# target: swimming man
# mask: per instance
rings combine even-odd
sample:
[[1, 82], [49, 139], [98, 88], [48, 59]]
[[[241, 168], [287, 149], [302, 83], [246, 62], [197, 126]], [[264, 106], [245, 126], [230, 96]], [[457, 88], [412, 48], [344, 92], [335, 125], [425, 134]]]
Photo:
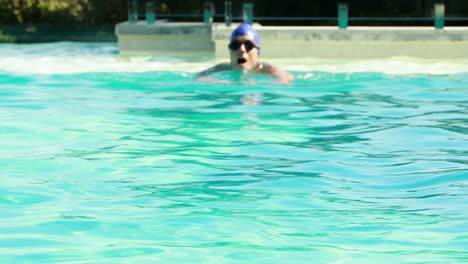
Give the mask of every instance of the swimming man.
[[198, 74], [198, 77], [201, 81], [203, 77], [215, 72], [233, 70], [240, 71], [246, 74], [256, 74], [263, 73], [270, 74], [275, 77], [286, 83], [293, 80], [293, 76], [289, 73], [284, 71], [277, 67], [267, 63], [260, 62], [258, 58], [260, 54], [260, 43], [258, 33], [248, 23], [243, 23], [232, 32], [230, 43], [228, 46], [230, 53], [230, 63], [221, 63]]

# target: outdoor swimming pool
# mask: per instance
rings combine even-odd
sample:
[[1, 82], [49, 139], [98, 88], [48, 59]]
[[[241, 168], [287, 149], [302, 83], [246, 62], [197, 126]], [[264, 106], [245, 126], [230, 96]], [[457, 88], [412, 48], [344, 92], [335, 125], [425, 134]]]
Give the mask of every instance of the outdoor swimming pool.
[[292, 85], [273, 85], [268, 78], [225, 75], [219, 77], [241, 81], [231, 85], [193, 81], [194, 73], [211, 65], [211, 61], [189, 62], [173, 58], [119, 58], [116, 45], [112, 43], [91, 44], [65, 43], [23, 45], [0, 45], [0, 240], [0, 263], [348, 263], [462, 263], [468, 258], [468, 120], [468, 65], [464, 62], [426, 62], [405, 58], [376, 61], [318, 61], [310, 59], [283, 65], [297, 76]]

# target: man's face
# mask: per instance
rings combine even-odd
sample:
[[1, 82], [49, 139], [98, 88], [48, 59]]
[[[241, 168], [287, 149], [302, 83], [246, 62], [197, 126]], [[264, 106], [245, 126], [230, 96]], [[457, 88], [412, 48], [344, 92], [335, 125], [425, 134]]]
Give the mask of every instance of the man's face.
[[[254, 70], [258, 67], [259, 62], [258, 61], [258, 48], [254, 47], [248, 51], [248, 44], [242, 43], [238, 49], [234, 50], [230, 49], [230, 54], [231, 64], [234, 70], [235, 68], [244, 72], [248, 72]], [[238, 40], [243, 41], [251, 41], [252, 43], [256, 43], [248, 36], [239, 36], [232, 41]]]

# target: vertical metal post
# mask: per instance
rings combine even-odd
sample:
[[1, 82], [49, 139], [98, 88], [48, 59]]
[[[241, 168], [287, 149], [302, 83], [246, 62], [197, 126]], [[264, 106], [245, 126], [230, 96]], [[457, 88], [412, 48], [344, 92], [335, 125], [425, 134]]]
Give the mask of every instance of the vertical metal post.
[[214, 5], [212, 1], [210, 0], [205, 0], [204, 3], [204, 23], [207, 24], [211, 24], [213, 21], [214, 9]]
[[138, 0], [132, 0], [132, 19], [134, 22], [138, 22], [139, 18], [139, 17]]
[[230, 27], [232, 22], [232, 2], [229, 0], [230, 1], [225, 1], [225, 24]]
[[445, 9], [445, 7], [443, 3], [435, 3], [434, 10], [434, 25], [436, 29], [443, 29], [444, 25]]
[[253, 4], [251, 3], [244, 3], [243, 7], [244, 17], [244, 23], [246, 22], [251, 25], [252, 25], [253, 21]]
[[157, 1], [155, 0], [146, 0], [146, 20], [147, 24], [153, 24], [155, 23], [156, 15], [156, 11]]
[[135, 0], [128, 0], [128, 22], [129, 24], [133, 24], [135, 22], [133, 18], [133, 1]]
[[338, 6], [338, 25], [340, 29], [346, 29], [348, 26], [348, 5], [345, 3], [339, 3]]

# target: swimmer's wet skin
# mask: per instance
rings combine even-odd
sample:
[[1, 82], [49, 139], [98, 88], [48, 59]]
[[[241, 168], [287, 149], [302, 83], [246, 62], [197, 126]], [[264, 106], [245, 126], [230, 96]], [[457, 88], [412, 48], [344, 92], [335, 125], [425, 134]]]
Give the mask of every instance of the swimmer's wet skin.
[[258, 34], [253, 27], [246, 23], [244, 23], [237, 27], [232, 33], [230, 43], [228, 46], [230, 53], [230, 63], [222, 63], [215, 66], [200, 73], [197, 78], [199, 80], [206, 80], [206, 78], [200, 78], [215, 72], [233, 70], [241, 71], [246, 74], [269, 74], [279, 79], [283, 83], [288, 83], [292, 81], [293, 77], [290, 73], [286, 72], [279, 68], [270, 64], [260, 62], [258, 58], [260, 54], [260, 42]]

